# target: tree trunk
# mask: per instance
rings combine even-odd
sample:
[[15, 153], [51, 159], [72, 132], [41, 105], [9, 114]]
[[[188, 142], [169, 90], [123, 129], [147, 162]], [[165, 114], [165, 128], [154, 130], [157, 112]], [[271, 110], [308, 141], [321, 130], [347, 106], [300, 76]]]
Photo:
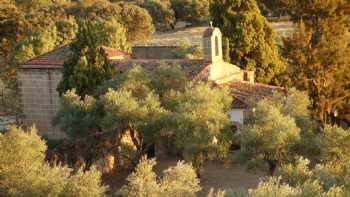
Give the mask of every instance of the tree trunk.
[[275, 162], [269, 160], [268, 162], [267, 160], [269, 167], [269, 175], [271, 176], [275, 175], [274, 174], [277, 166]]

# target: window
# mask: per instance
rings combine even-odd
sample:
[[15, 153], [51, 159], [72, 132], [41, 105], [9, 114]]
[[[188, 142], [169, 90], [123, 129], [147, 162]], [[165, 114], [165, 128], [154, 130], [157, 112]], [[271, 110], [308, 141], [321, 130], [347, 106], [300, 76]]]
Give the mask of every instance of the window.
[[219, 56], [219, 43], [218, 38], [219, 37], [215, 36], [215, 56]]

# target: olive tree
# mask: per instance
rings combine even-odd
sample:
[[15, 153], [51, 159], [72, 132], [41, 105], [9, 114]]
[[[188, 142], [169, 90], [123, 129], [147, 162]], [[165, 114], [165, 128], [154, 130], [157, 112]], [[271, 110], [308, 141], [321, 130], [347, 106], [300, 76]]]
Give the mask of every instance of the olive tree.
[[197, 170], [201, 167], [204, 160], [216, 157], [226, 158], [230, 144], [229, 118], [227, 112], [231, 104], [231, 97], [225, 89], [212, 88], [207, 84], [191, 84], [179, 68], [167, 66], [161, 66], [155, 69], [155, 77], [150, 78], [150, 73], [137, 66], [118, 75], [98, 88], [94, 97], [88, 96], [84, 98], [78, 96], [72, 91], [68, 92], [63, 96], [60, 107], [55, 118], [55, 124], [70, 135], [86, 142], [97, 148], [97, 152], [116, 152], [121, 155], [117, 147], [121, 145], [122, 137], [128, 135], [136, 149], [135, 155], [124, 155], [136, 164], [141, 155], [145, 154], [149, 147], [156, 143], [166, 139], [172, 142], [172, 148], [181, 153], [187, 160], [192, 161]]
[[278, 108], [272, 105], [267, 101], [263, 100], [256, 104], [256, 109], [249, 124], [248, 124], [242, 129], [241, 136], [241, 151], [240, 153], [243, 159], [247, 161], [254, 166], [262, 162], [266, 162], [269, 167], [269, 174], [273, 175], [276, 168], [283, 163], [291, 161], [295, 158], [296, 154], [295, 147], [300, 141], [300, 130], [297, 126], [293, 118], [287, 115], [283, 115]]
[[[229, 129], [230, 121], [227, 113], [230, 107], [232, 100], [227, 91], [220, 89], [211, 89], [207, 84], [200, 84], [187, 87], [183, 93], [170, 93], [166, 99], [172, 104], [171, 108], [173, 121], [168, 125], [174, 126], [172, 129], [173, 133], [171, 135], [177, 149], [181, 150], [183, 156], [193, 162], [198, 171], [202, 169], [204, 160], [216, 156], [225, 156], [230, 145], [231, 141], [230, 142], [231, 133]], [[174, 125], [170, 124], [175, 123]]]
[[71, 197], [76, 196], [81, 197], [85, 196], [92, 197], [104, 196], [107, 188], [101, 184], [101, 174], [94, 168], [85, 172], [81, 170], [74, 174], [71, 169], [65, 166], [56, 165], [52, 166], [45, 162], [45, 152], [47, 148], [45, 142], [37, 135], [35, 127], [25, 132], [22, 128], [12, 127], [3, 134], [0, 134], [0, 143], [1, 147], [0, 154], [0, 195], [3, 196], [15, 197], [20, 196], [62, 196]]

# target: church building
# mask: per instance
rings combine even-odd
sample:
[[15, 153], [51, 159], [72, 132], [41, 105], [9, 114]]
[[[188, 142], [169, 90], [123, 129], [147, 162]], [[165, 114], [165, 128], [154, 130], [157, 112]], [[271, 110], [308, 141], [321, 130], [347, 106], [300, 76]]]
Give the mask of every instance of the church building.
[[[252, 100], [258, 100], [271, 96], [274, 91], [282, 91], [282, 88], [258, 83], [254, 82], [254, 72], [244, 70], [223, 60], [222, 41], [221, 31], [217, 28], [211, 27], [193, 27], [174, 32], [159, 34], [154, 35], [149, 41], [141, 43], [135, 43], [131, 54], [126, 53], [106, 47], [104, 48], [108, 57], [118, 70], [122, 71], [129, 68], [134, 65], [139, 65], [145, 69], [151, 71], [159, 65], [179, 65], [189, 79], [195, 81], [204, 81], [211, 82], [220, 86], [225, 84], [230, 88], [233, 99], [232, 108], [230, 115], [232, 122], [238, 126], [243, 125], [246, 112], [249, 110], [248, 102]], [[32, 59], [20, 66], [18, 70], [18, 79], [20, 84], [21, 102], [24, 115], [24, 123], [27, 125], [35, 124], [40, 134], [49, 136], [53, 138], [60, 138], [64, 136], [59, 130], [51, 125], [51, 120], [57, 110], [59, 103], [59, 96], [56, 88], [62, 77], [62, 71], [64, 60], [70, 54], [69, 46], [67, 45]], [[184, 40], [188, 40], [190, 44], [202, 50], [202, 57], [194, 59], [182, 58], [177, 58], [173, 56], [173, 52], [183, 44]]]

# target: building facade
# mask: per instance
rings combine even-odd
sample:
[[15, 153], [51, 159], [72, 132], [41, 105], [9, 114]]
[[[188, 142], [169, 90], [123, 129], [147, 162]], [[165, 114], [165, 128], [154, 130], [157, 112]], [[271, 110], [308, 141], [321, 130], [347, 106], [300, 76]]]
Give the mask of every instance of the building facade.
[[[243, 125], [245, 112], [249, 106], [244, 103], [251, 98], [256, 99], [260, 99], [273, 94], [271, 93], [279, 87], [268, 86], [254, 82], [254, 72], [243, 70], [236, 66], [226, 62], [224, 62], [222, 54], [222, 36], [219, 28], [205, 27], [201, 27], [191, 31], [195, 31], [195, 34], [183, 33], [185, 39], [180, 36], [177, 38], [181, 40], [186, 39], [186, 35], [192, 35], [194, 43], [198, 45], [203, 51], [203, 57], [199, 59], [171, 59], [166, 55], [166, 51], [162, 54], [159, 52], [176, 47], [176, 44], [162, 43], [162, 38], [152, 44], [135, 45], [132, 55], [126, 54], [117, 50], [105, 47], [108, 57], [117, 68], [122, 71], [129, 68], [134, 65], [140, 65], [146, 70], [152, 70], [158, 65], [169, 65], [180, 66], [189, 79], [195, 81], [208, 81], [220, 85], [228, 85], [232, 91], [232, 95], [234, 100], [230, 114], [232, 122]], [[63, 138], [64, 134], [52, 126], [51, 121], [57, 111], [59, 104], [59, 96], [56, 89], [58, 84], [62, 77], [62, 67], [65, 59], [70, 53], [69, 46], [64, 46], [48, 53], [44, 54], [29, 61], [20, 66], [18, 72], [18, 79], [20, 83], [20, 89], [22, 106], [24, 115], [24, 123], [29, 126], [35, 124], [40, 134], [47, 135], [52, 138]], [[174, 38], [171, 42], [178, 43], [182, 43]], [[167, 41], [166, 36], [163, 35], [164, 40]]]

